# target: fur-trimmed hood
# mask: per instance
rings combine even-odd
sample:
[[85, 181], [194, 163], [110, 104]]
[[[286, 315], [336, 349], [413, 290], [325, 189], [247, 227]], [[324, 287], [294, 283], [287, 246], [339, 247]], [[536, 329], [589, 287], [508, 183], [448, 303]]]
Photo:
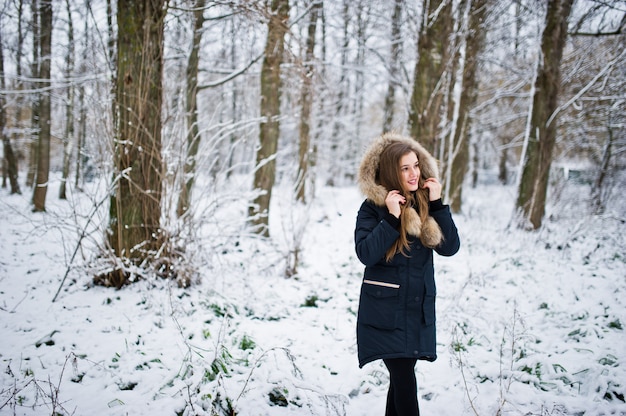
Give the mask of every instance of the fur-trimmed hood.
[[[380, 156], [383, 150], [390, 144], [397, 141], [409, 144], [418, 157], [421, 174], [423, 178], [433, 177], [438, 179], [438, 167], [436, 159], [420, 144], [411, 138], [394, 133], [386, 133], [374, 140], [367, 149], [361, 162], [358, 174], [358, 182], [359, 188], [366, 198], [379, 207], [385, 207], [385, 200], [389, 190], [385, 189], [377, 180], [377, 173], [379, 165]], [[412, 209], [409, 213], [406, 229], [409, 234], [418, 236], [425, 246], [433, 248], [440, 244], [443, 238], [440, 227], [430, 215], [423, 225], [418, 213]]]

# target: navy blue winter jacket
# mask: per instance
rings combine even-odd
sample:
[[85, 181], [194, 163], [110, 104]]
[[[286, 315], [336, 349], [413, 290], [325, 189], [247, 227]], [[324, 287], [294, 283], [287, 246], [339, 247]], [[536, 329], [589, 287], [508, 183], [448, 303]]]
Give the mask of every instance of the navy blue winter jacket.
[[361, 206], [357, 217], [355, 233], [356, 254], [365, 267], [361, 289], [357, 323], [358, 358], [360, 367], [376, 359], [413, 357], [419, 359], [434, 361], [437, 357], [436, 348], [435, 307], [436, 289], [433, 262], [433, 251], [444, 256], [454, 255], [460, 248], [459, 236], [448, 206], [437, 200], [430, 203], [429, 214], [441, 229], [443, 240], [434, 250], [423, 246], [418, 237], [410, 236], [410, 249], [407, 256], [400, 253], [395, 255], [389, 263], [385, 259], [386, 252], [399, 237], [399, 220], [389, 213], [385, 206], [376, 205], [369, 198]]

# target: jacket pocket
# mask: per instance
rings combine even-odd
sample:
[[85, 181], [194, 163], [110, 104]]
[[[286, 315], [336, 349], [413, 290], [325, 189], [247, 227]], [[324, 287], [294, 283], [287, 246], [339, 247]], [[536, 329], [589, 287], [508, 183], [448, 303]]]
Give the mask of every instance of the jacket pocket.
[[436, 318], [435, 309], [436, 291], [434, 287], [430, 287], [427, 284], [424, 296], [423, 308], [423, 312], [424, 322], [427, 326], [435, 324]]
[[399, 291], [400, 285], [386, 282], [370, 280], [367, 279], [363, 281], [361, 301], [359, 309], [359, 318], [362, 324], [369, 325], [381, 329], [391, 330], [397, 328], [397, 313], [399, 305]]

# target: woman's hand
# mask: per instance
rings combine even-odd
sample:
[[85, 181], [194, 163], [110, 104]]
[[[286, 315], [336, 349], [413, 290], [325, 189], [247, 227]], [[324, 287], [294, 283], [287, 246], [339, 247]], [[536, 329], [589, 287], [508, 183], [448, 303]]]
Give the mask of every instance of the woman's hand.
[[425, 180], [423, 187], [429, 191], [429, 201], [433, 201], [437, 200], [441, 198], [442, 186], [436, 178], [429, 178]]
[[405, 197], [397, 190], [393, 190], [388, 193], [386, 198], [385, 203], [388, 209], [389, 213], [393, 215], [397, 218], [399, 218], [401, 213], [401, 205], [405, 203], [406, 201]]

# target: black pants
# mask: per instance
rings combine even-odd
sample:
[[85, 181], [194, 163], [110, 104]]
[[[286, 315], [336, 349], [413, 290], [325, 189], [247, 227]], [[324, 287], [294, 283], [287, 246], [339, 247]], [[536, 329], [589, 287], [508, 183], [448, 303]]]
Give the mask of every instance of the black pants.
[[417, 385], [414, 367], [416, 363], [416, 359], [410, 358], [399, 358], [397, 359], [385, 359], [383, 361], [389, 371], [390, 377], [390, 384], [387, 397], [386, 409], [385, 416], [419, 416], [419, 409], [417, 395]]

